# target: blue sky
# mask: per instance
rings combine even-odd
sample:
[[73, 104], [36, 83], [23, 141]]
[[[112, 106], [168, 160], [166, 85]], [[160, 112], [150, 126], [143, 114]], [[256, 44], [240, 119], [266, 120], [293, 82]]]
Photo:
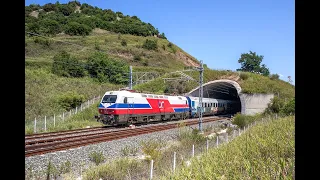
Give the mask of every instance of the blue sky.
[[[287, 81], [290, 75], [294, 85], [295, 81], [295, 1], [291, 0], [283, 0], [279, 1], [273, 0], [226, 0], [222, 1], [212, 0], [193, 1], [189, 0], [164, 0], [160, 1], [142, 0], [80, 0], [79, 3], [84, 3], [104, 9], [110, 9], [114, 11], [119, 11], [126, 15], [135, 15], [145, 22], [150, 23], [161, 32], [164, 32], [169, 41], [175, 44], [197, 59], [202, 60], [210, 69], [226, 69], [235, 70], [240, 67], [240, 63], [238, 63], [241, 53], [248, 53], [250, 50], [264, 56], [262, 64], [266, 64], [272, 74], [278, 73], [281, 79]], [[54, 3], [57, 1], [41, 0], [26, 0], [24, 5], [37, 4], [43, 5], [47, 3]], [[67, 0], [61, 0], [60, 3], [65, 3], [70, 2]]]

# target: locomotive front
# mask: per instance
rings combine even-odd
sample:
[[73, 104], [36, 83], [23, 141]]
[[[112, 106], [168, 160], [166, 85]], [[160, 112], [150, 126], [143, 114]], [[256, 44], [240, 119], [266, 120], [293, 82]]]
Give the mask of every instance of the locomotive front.
[[116, 113], [115, 109], [114, 109], [117, 103], [118, 99], [119, 93], [112, 91], [108, 92], [106, 92], [101, 100], [101, 101], [98, 108], [99, 114], [100, 115], [96, 116], [95, 117], [99, 123], [100, 122], [104, 124], [113, 124], [117, 122], [118, 120], [118, 116]]

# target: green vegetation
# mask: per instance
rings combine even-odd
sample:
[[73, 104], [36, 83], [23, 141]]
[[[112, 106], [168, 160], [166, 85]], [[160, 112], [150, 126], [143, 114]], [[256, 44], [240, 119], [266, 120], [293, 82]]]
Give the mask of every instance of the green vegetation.
[[[113, 34], [108, 32], [105, 32], [83, 37], [76, 36], [70, 37], [63, 35], [53, 39], [26, 36], [26, 44], [25, 51], [26, 55], [25, 66], [25, 82], [26, 104], [25, 109], [27, 121], [33, 121], [35, 117], [53, 116], [53, 114], [57, 114], [69, 110], [56, 99], [71, 91], [84, 97], [85, 101], [101, 94], [108, 90], [116, 90], [127, 85], [128, 80], [129, 64], [133, 66], [133, 72], [157, 72], [160, 76], [167, 72], [183, 69], [184, 65], [172, 54], [165, 54], [163, 50], [153, 51], [145, 50], [142, 46], [146, 39], [145, 37], [141, 37], [130, 35], [121, 35], [121, 39], [118, 41], [118, 34]], [[160, 39], [156, 42], [160, 45], [168, 43], [167, 39]], [[125, 39], [128, 46], [122, 46], [121, 41]], [[100, 51], [94, 50], [97, 43], [100, 47]], [[139, 61], [134, 61], [134, 56], [140, 57]], [[42, 39], [40, 44], [34, 39]], [[48, 47], [45, 42], [50, 42]], [[64, 42], [69, 42], [74, 44], [62, 43]], [[142, 47], [136, 48], [137, 44]], [[148, 66], [144, 66], [147, 61]], [[179, 52], [184, 53], [181, 49]], [[78, 44], [82, 46], [74, 45]]]
[[161, 149], [165, 147], [167, 142], [161, 141], [161, 139], [156, 139], [158, 140], [152, 140], [142, 141], [141, 144], [141, 148], [142, 152], [146, 155], [146, 158], [149, 162], [152, 158], [154, 161], [158, 161], [158, 160], [161, 156]]
[[241, 128], [245, 128], [243, 127], [247, 126], [255, 121], [257, 120], [255, 119], [259, 119], [263, 118], [263, 114], [250, 115], [236, 114], [233, 119], [232, 122], [232, 124], [234, 124]]
[[[95, 127], [102, 126], [102, 124], [98, 122], [93, 118], [97, 113], [97, 109], [98, 103], [95, 103], [88, 108], [78, 113], [67, 118], [62, 122], [56, 122], [55, 127], [51, 121], [51, 125], [47, 125], [47, 132], [63, 131], [68, 130], [76, 129], [85, 128], [89, 126], [91, 127]], [[34, 122], [32, 121], [27, 121], [25, 125], [25, 134], [33, 134], [34, 132]], [[38, 132], [40, 132], [39, 129]]]
[[[51, 70], [47, 68], [46, 63], [42, 66], [40, 64], [42, 63], [34, 63], [28, 62], [33, 65], [31, 67], [26, 64], [25, 75], [25, 96], [26, 94], [25, 103], [25, 116], [27, 121], [34, 120], [35, 117], [52, 116], [63, 112], [85, 100], [91, 99], [95, 96], [102, 95], [107, 89], [112, 90], [119, 89], [121, 86], [108, 83], [100, 83], [96, 82], [89, 78], [68, 78], [62, 77], [55, 75], [50, 72]], [[41, 68], [34, 68], [39, 65], [41, 66]], [[98, 109], [95, 109], [95, 115]], [[74, 93], [70, 93], [71, 90]], [[92, 119], [92, 115], [90, 119]]]
[[243, 71], [257, 73], [261, 74], [265, 76], [268, 76], [270, 73], [269, 69], [267, 68], [265, 64], [260, 65], [262, 62], [264, 56], [260, 55], [257, 55], [256, 52], [249, 51], [249, 53], [245, 53], [241, 54], [241, 56], [237, 62], [241, 64], [241, 68], [236, 70]]
[[272, 103], [269, 103], [267, 108], [265, 111], [266, 114], [274, 114], [276, 113], [282, 115], [290, 115], [295, 114], [295, 97], [291, 98], [285, 98], [285, 99], [277, 97], [274, 97], [271, 102]]
[[229, 143], [224, 145], [219, 148], [210, 150], [209, 153], [205, 154], [199, 158], [193, 158], [189, 167], [185, 166], [181, 167], [175, 174], [166, 176], [160, 179], [163, 179], [228, 179], [294, 179], [295, 171], [295, 136], [294, 115], [260, 124], [246, 132]]
[[147, 162], [142, 163], [138, 160], [126, 158], [121, 158], [123, 159], [116, 160], [110, 163], [107, 163], [99, 166], [95, 168], [91, 168], [90, 170], [86, 171], [83, 177], [84, 180], [98, 179], [102, 178], [103, 179], [141, 179], [141, 177], [145, 177], [149, 175], [147, 170], [149, 166]]
[[56, 179], [63, 174], [67, 173], [71, 171], [71, 165], [70, 161], [67, 161], [61, 164], [60, 167], [57, 166], [52, 163], [51, 160], [49, 160], [46, 171], [46, 175], [47, 179], [50, 179], [52, 177], [54, 179]]
[[[65, 161], [65, 162], [60, 164], [59, 166], [52, 163], [51, 159], [49, 159], [47, 166], [47, 168], [39, 172], [35, 172], [34, 169], [33, 165], [26, 166], [25, 178], [26, 180], [39, 179], [57, 179], [63, 175], [71, 172], [71, 162], [69, 161]], [[45, 178], [44, 176], [45, 174]]]
[[[168, 93], [182, 94], [188, 92], [199, 85], [196, 81], [166, 82], [161, 78], [179, 77], [180, 75], [167, 73], [185, 69], [194, 66], [199, 66], [199, 61], [166, 39], [164, 34], [154, 37], [160, 33], [151, 24], [142, 22], [137, 16], [126, 16], [121, 13], [110, 10], [104, 10], [74, 1], [65, 4], [55, 3], [42, 6], [33, 4], [25, 7], [26, 32], [25, 39], [25, 110], [26, 124], [32, 124], [35, 118], [60, 114], [84, 102], [109, 90], [117, 90], [128, 85], [129, 66], [133, 66], [133, 72], [152, 72], [159, 75], [152, 81], [134, 86], [135, 90], [159, 94]], [[283, 101], [288, 101], [295, 97], [294, 86], [277, 78], [277, 75], [265, 76], [250, 72], [235, 72], [223, 70], [213, 70], [204, 65], [204, 82], [221, 79], [229, 79], [237, 81], [240, 85], [243, 93], [273, 93]], [[79, 128], [85, 126], [96, 126], [97, 124], [93, 118], [97, 113], [97, 107], [91, 107], [90, 116], [76, 115], [82, 119], [66, 120], [64, 125], [57, 124], [55, 128], [49, 127], [50, 131], [61, 129]], [[199, 72], [184, 72], [195, 80], [199, 80]], [[292, 102], [280, 111], [292, 112], [294, 106]], [[32, 133], [32, 126], [27, 126], [26, 131]], [[281, 112], [271, 107], [271, 112]], [[88, 35], [86, 30], [88, 26], [90, 30]], [[133, 81], [138, 78], [134, 74]], [[31, 33], [39, 33], [40, 35]]]
[[125, 147], [121, 149], [121, 152], [123, 156], [128, 156], [133, 155], [133, 156], [137, 155], [139, 149], [137, 148], [139, 147], [135, 147], [125, 146]]
[[[85, 179], [123, 179], [137, 177], [140, 179], [148, 179], [150, 170], [150, 154], [157, 155], [154, 158], [154, 179], [220, 179], [275, 179], [279, 178], [288, 179], [292, 179], [295, 173], [294, 168], [295, 161], [294, 122], [294, 116], [288, 116], [276, 119], [272, 118], [270, 119], [262, 115], [256, 116], [244, 117], [244, 119], [250, 119], [251, 122], [258, 121], [257, 125], [250, 128], [240, 136], [234, 139], [227, 144], [220, 144], [218, 148], [211, 148], [215, 146], [216, 138], [209, 139], [209, 152], [206, 151], [206, 139], [199, 134], [196, 130], [192, 130], [181, 124], [180, 134], [177, 142], [164, 143], [156, 140], [151, 140], [141, 143], [141, 150], [146, 155], [146, 159], [138, 160], [134, 158], [127, 157], [118, 159], [86, 170], [84, 175]], [[206, 127], [204, 132], [216, 132], [220, 130], [220, 127]], [[173, 152], [176, 152], [176, 173], [172, 173], [173, 159]], [[197, 158], [192, 158], [191, 152], [191, 148], [194, 143]], [[227, 127], [227, 131], [231, 135], [232, 129]], [[260, 121], [263, 118], [269, 121]], [[191, 165], [187, 165], [189, 160]]]
[[25, 6], [25, 11], [26, 31], [53, 36], [62, 32], [69, 35], [76, 36], [74, 35], [85, 36], [90, 34], [94, 28], [98, 28], [122, 34], [130, 34], [138, 36], [156, 36], [163, 39], [167, 39], [163, 33], [160, 34], [158, 30], [149, 23], [143, 22], [136, 16], [123, 15], [121, 12], [115, 12], [110, 9], [103, 9], [96, 7], [94, 7], [86, 3], [81, 4], [79, 1], [71, 1], [65, 4], [61, 4], [58, 2], [54, 3], [56, 4], [48, 3], [42, 6], [36, 4], [32, 4], [28, 6]]
[[104, 162], [105, 158], [102, 152], [100, 151], [94, 151], [90, 153], [89, 156], [90, 160], [92, 161], [97, 165], [98, 165], [103, 162]]
[[[205, 69], [204, 74], [204, 83], [215, 80], [222, 79], [229, 79], [237, 81], [242, 88], [242, 92], [250, 94], [255, 93], [260, 93], [264, 94], [268, 93], [272, 93], [282, 98], [291, 98], [295, 96], [295, 90], [294, 86], [287, 82], [277, 79], [272, 80], [268, 77], [253, 73], [247, 72], [241, 72], [241, 73], [229, 71], [222, 71], [209, 69]], [[197, 82], [194, 81], [184, 82], [167, 83], [163, 81], [162, 77], [149, 82], [135, 86], [134, 89], [141, 91], [149, 91], [162, 94], [160, 93], [175, 91], [180, 93], [179, 88], [184, 89], [183, 93], [187, 92], [199, 86]], [[199, 74], [198, 72], [186, 72], [184, 73], [192, 77], [196, 80], [198, 80]], [[162, 76], [165, 77], [170, 77], [168, 76]]]

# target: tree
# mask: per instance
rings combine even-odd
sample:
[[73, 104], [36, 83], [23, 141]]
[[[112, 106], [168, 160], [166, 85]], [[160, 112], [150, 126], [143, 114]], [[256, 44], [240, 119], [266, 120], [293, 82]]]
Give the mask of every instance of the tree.
[[54, 20], [48, 19], [43, 19], [41, 22], [40, 20], [40, 24], [42, 28], [42, 32], [45, 34], [49, 34], [54, 35], [60, 33], [62, 30], [62, 28], [58, 22]]
[[52, 73], [53, 73], [57, 75], [67, 77], [81, 77], [85, 76], [85, 70], [82, 63], [78, 61], [75, 57], [71, 57], [70, 54], [65, 51], [61, 51], [53, 57]]
[[96, 52], [90, 56], [86, 64], [88, 73], [92, 78], [96, 78], [99, 82], [108, 82], [118, 84], [127, 84], [129, 79], [125, 77], [129, 70], [129, 66], [125, 63], [121, 61], [115, 60], [110, 58], [105, 54], [100, 52]]
[[268, 76], [270, 73], [269, 69], [267, 68], [265, 64], [260, 65], [262, 61], [264, 56], [260, 55], [257, 55], [256, 52], [249, 51], [249, 53], [245, 53], [241, 54], [241, 56], [238, 61], [238, 63], [241, 63], [241, 68], [236, 70], [239, 71], [244, 71], [256, 73], [261, 74], [265, 76]]
[[82, 24], [75, 22], [72, 22], [68, 23], [65, 27], [65, 33], [69, 35], [83, 35], [81, 36], [89, 35], [89, 33], [90, 33], [92, 29], [88, 26], [84, 24]]
[[49, 4], [45, 4], [43, 7], [43, 9], [45, 12], [56, 11], [57, 10], [56, 5], [51, 3], [47, 3]]

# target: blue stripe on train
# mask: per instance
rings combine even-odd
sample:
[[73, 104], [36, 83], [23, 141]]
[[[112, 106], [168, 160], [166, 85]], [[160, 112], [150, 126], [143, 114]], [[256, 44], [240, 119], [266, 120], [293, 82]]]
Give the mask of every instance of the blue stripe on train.
[[174, 108], [174, 111], [177, 112], [188, 112], [189, 110], [189, 108]]

